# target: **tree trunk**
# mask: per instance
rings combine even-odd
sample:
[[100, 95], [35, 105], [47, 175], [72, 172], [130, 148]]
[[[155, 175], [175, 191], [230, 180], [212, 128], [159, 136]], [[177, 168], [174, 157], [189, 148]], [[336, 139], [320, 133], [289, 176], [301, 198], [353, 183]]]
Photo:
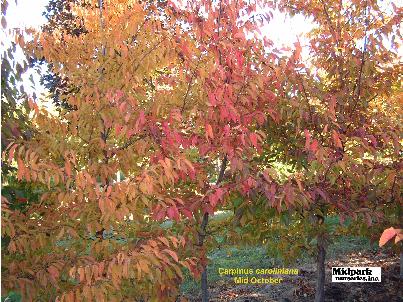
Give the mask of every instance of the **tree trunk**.
[[403, 280], [403, 251], [401, 251], [400, 254], [400, 279]]
[[[207, 273], [207, 263], [203, 269], [203, 271], [201, 277], [202, 302], [208, 302], [209, 300], [208, 286]], [[203, 246], [206, 235], [207, 227], [208, 223], [209, 215], [207, 212], [203, 215], [203, 219], [201, 225], [201, 231], [199, 234], [198, 243], [201, 248]], [[221, 164], [221, 166], [216, 184], [217, 185], [219, 185], [222, 181], [224, 179], [224, 175], [226, 167], [227, 167], [228, 159], [227, 155], [225, 155], [223, 160]]]
[[[399, 242], [398, 245], [399, 243], [400, 258], [400, 280], [403, 280], [403, 242]], [[403, 220], [403, 215], [402, 208], [400, 203], [398, 203], [398, 210], [397, 208], [398, 213], [398, 217], [399, 221], [402, 222]], [[398, 223], [400, 224], [398, 225], [399, 229], [401, 229], [403, 228], [403, 224], [402, 223]], [[396, 176], [395, 179], [396, 181]]]
[[202, 302], [208, 302], [209, 300], [208, 284], [207, 273], [207, 267], [205, 267], [203, 272], [202, 273], [201, 278], [201, 282], [202, 298]]
[[317, 238], [317, 248], [318, 252], [317, 259], [317, 278], [316, 285], [315, 302], [324, 302], [325, 294], [325, 263], [326, 251], [325, 249], [324, 234], [322, 230], [318, 235]]
[[[209, 300], [208, 286], [207, 271], [207, 264], [203, 267], [203, 271], [201, 277], [201, 286], [202, 298], [202, 302], [208, 302]], [[206, 233], [209, 216], [206, 212], [203, 217], [202, 223], [201, 226], [201, 232], [199, 235], [199, 246], [203, 246]]]

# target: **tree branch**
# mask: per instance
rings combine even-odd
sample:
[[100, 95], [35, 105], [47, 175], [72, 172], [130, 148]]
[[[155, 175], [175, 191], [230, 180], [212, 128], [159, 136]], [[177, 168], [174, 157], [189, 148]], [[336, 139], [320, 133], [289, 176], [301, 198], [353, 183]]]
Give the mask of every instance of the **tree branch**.
[[201, 56], [202, 54], [200, 53], [195, 69], [192, 73], [192, 75], [190, 81], [189, 81], [187, 89], [184, 97], [182, 103], [183, 103], [181, 109], [181, 114], [182, 114], [185, 108], [186, 102], [186, 100], [189, 94], [191, 86], [193, 82], [196, 72], [201, 60]]

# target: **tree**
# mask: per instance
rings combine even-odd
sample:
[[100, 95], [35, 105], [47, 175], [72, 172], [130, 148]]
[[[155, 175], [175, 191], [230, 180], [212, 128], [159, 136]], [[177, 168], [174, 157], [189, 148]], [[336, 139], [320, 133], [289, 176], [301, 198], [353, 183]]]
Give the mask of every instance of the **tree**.
[[[157, 224], [149, 220], [156, 202], [170, 196], [160, 190], [167, 188], [174, 179], [172, 174], [158, 175], [163, 168], [154, 154], [163, 148], [156, 143], [160, 138], [157, 117], [152, 122], [145, 118], [153, 114], [145, 111], [158, 109], [151, 102], [149, 84], [144, 80], [167, 75], [162, 69], [171, 67], [174, 54], [170, 32], [165, 30], [150, 38], [149, 33], [160, 31], [163, 25], [157, 13], [145, 23], [143, 7], [138, 6], [131, 11], [119, 9], [119, 5], [110, 6], [109, 14], [104, 11], [105, 19], [116, 27], [110, 32], [99, 27], [99, 9], [93, 4], [85, 13], [86, 20], [93, 30], [78, 38], [71, 36], [66, 45], [59, 44], [57, 32], [42, 35], [40, 43], [42, 48], [33, 54], [37, 57], [44, 57], [56, 68], [64, 67], [57, 72], [68, 75], [73, 84], [81, 87], [79, 95], [67, 95], [69, 104], [76, 106], [77, 110], [64, 110], [56, 117], [38, 107], [31, 101], [37, 133], [32, 141], [17, 141], [7, 149], [9, 158], [16, 158], [18, 165], [18, 178], [48, 185], [48, 192], [42, 196], [40, 204], [31, 206], [25, 211], [5, 212], [3, 230], [11, 239], [3, 263], [6, 269], [3, 280], [4, 288], [18, 288], [27, 299], [56, 299], [67, 301], [87, 299], [101, 301], [125, 300], [126, 293], [117, 291], [120, 285], [137, 280], [133, 288], [139, 297], [145, 297], [173, 299], [183, 265], [193, 269], [194, 261], [184, 256], [179, 260], [178, 255], [185, 245], [185, 237], [171, 235]], [[113, 81], [118, 75], [109, 72], [112, 67], [122, 63], [133, 73], [133, 82], [129, 83], [127, 78], [122, 77], [120, 82]], [[149, 43], [162, 43], [168, 53], [147, 54]], [[191, 173], [191, 164], [181, 155], [174, 164], [183, 164], [180, 170], [183, 175]], [[113, 177], [119, 169], [129, 177], [127, 182], [113, 183]], [[128, 16], [131, 21], [129, 31], [122, 37], [113, 36], [125, 29], [125, 20]], [[121, 44], [108, 45], [103, 38], [105, 34]], [[142, 23], [147, 29], [135, 38], [135, 33]], [[118, 47], [131, 54], [123, 58], [118, 52]], [[79, 56], [70, 58], [69, 50], [73, 48]], [[82, 84], [83, 77], [91, 84], [87, 86]], [[83, 48], [82, 39], [89, 43]], [[161, 163], [171, 163], [168, 158]], [[109, 70], [100, 70], [100, 65]], [[127, 43], [128, 38], [133, 38], [132, 42]], [[143, 66], [138, 63], [145, 63], [149, 66]], [[114, 60], [108, 62], [108, 56]]]
[[[395, 113], [401, 109], [396, 99], [401, 69], [398, 63], [397, 45], [393, 38], [399, 36], [399, 9], [392, 4], [393, 13], [389, 13], [374, 1], [358, 1], [347, 3], [336, 1], [320, 1], [307, 3], [302, 1], [284, 1], [279, 5], [291, 13], [299, 12], [310, 17], [319, 26], [310, 33], [309, 48], [312, 59], [299, 70], [295, 71], [289, 78], [295, 86], [297, 93], [298, 111], [297, 129], [304, 134], [304, 146], [300, 145], [299, 150], [306, 152], [306, 165], [303, 170], [303, 185], [312, 202], [310, 210], [318, 219], [317, 243], [318, 247], [318, 278], [315, 301], [324, 301], [324, 268], [326, 237], [326, 231], [323, 227], [323, 220], [330, 213], [338, 213], [342, 222], [345, 217], [363, 218], [368, 226], [380, 220], [387, 205], [399, 193], [396, 176], [402, 168], [399, 162], [400, 146], [398, 135], [402, 132]], [[295, 60], [301, 62], [301, 47], [296, 43]], [[385, 37], [391, 38], [392, 43], [391, 47], [385, 46]]]
[[[95, 1], [70, 8], [88, 31], [77, 36], [57, 30], [40, 33], [26, 49], [33, 57], [45, 59], [56, 73], [69, 79], [69, 84], [80, 89], [60, 97], [75, 110], [62, 108], [56, 117], [30, 100], [36, 133], [31, 141], [17, 140], [7, 149], [7, 157], [17, 162], [19, 179], [46, 185], [47, 189], [39, 204], [30, 206], [26, 211], [6, 212], [3, 229], [11, 238], [3, 263], [6, 269], [2, 283], [6, 289], [19, 288], [28, 299], [46, 298], [70, 301], [86, 299], [100, 301], [124, 300], [134, 292], [138, 298], [154, 300], [174, 300], [182, 273], [182, 267], [188, 267], [196, 277], [201, 272], [205, 300], [207, 291], [205, 245], [208, 216], [225, 203], [229, 193], [241, 191], [246, 195], [252, 181], [248, 158], [251, 153], [259, 152], [263, 134], [255, 128], [266, 120], [265, 110], [272, 111], [276, 101], [270, 89], [275, 84], [276, 71], [262, 64], [267, 58], [263, 48], [269, 41], [247, 40], [245, 34], [253, 31], [255, 24], [248, 18], [255, 8], [253, 3], [226, 1], [213, 5], [208, 1], [195, 2], [182, 9], [165, 2], [147, 2], [143, 3], [107, 1], [100, 6]], [[173, 229], [167, 229], [160, 223], [167, 218], [175, 222]], [[113, 179], [119, 170], [127, 177], [118, 183]]]
[[[248, 226], [244, 231], [254, 231], [258, 240], [269, 240], [277, 235], [272, 231], [283, 228], [289, 235], [291, 225], [296, 223], [300, 232], [292, 241], [293, 248], [286, 244], [283, 238], [279, 236], [279, 245], [285, 247], [286, 256], [308, 245], [307, 237], [309, 233], [315, 234], [317, 247], [317, 281], [315, 301], [324, 301], [324, 287], [326, 247], [330, 234], [324, 222], [328, 215], [339, 215], [341, 224], [349, 217], [361, 223], [361, 234], [368, 235], [371, 226], [395, 219], [399, 222], [400, 196], [399, 174], [402, 168], [399, 157], [401, 153], [401, 144], [398, 139], [401, 128], [398, 118], [402, 108], [397, 99], [402, 96], [399, 91], [401, 68], [395, 38], [400, 37], [399, 24], [401, 10], [393, 5], [391, 13], [373, 1], [342, 2], [338, 1], [279, 1], [279, 8], [292, 15], [299, 13], [311, 18], [316, 26], [309, 34], [306, 48], [297, 42], [291, 56], [282, 63], [285, 76], [284, 94], [280, 97], [277, 111], [281, 112], [278, 125], [266, 124], [264, 130], [268, 138], [262, 146], [265, 151], [261, 156], [256, 158], [256, 165], [271, 169], [270, 178], [276, 183], [281, 182], [287, 194], [283, 197], [291, 212], [277, 215], [266, 202], [282, 196], [274, 184], [272, 192], [256, 187], [256, 196], [252, 202], [245, 202], [237, 207], [235, 218]], [[278, 162], [289, 169], [281, 179], [276, 175], [279, 169]], [[283, 217], [292, 223], [280, 223]], [[385, 44], [388, 40], [393, 42], [390, 47]], [[272, 161], [277, 161], [277, 167], [273, 165]], [[309, 53], [309, 59], [302, 54]], [[279, 206], [278, 212], [285, 210]], [[267, 228], [262, 232], [261, 225]]]
[[[28, 64], [25, 59], [20, 62], [15, 62], [14, 58], [17, 47], [17, 42], [13, 41], [7, 45], [6, 41], [2, 41], [1, 72], [1, 102], [2, 106], [1, 117], [2, 130], [1, 147], [3, 151], [13, 138], [22, 138], [26, 139], [30, 137], [29, 129], [29, 125], [26, 114], [27, 108], [27, 103], [23, 101], [25, 94], [24, 88], [21, 82], [21, 76], [28, 69]], [[7, 28], [6, 14], [8, 6], [8, 2], [3, 0], [1, 5], [2, 15], [2, 32], [7, 37], [11, 37], [19, 31], [17, 30]], [[3, 163], [2, 166], [2, 173], [7, 173], [10, 167]], [[23, 43], [23, 37], [20, 37], [19, 43]]]
[[[32, 137], [33, 129], [28, 116], [29, 107], [26, 101], [26, 95], [22, 81], [22, 75], [27, 71], [29, 64], [25, 58], [17, 61], [16, 57], [18, 45], [17, 41], [12, 41], [16, 32], [18, 42], [22, 44], [25, 41], [23, 36], [17, 36], [20, 32], [18, 29], [8, 28], [6, 14], [8, 5], [8, 1], [2, 1], [2, 32], [7, 39], [2, 39], [1, 74], [1, 149], [4, 150], [15, 140], [28, 140]], [[20, 211], [24, 211], [29, 204], [34, 204], [38, 202], [41, 188], [31, 183], [17, 181], [16, 176], [17, 170], [15, 166], [8, 163], [7, 160], [2, 159], [1, 168], [1, 188], [2, 222], [4, 226], [8, 221], [5, 213]], [[10, 234], [5, 232], [2, 228], [1, 243], [2, 253], [7, 247], [11, 239]], [[6, 293], [8, 298], [12, 299], [20, 296], [16, 293]], [[2, 273], [6, 270], [2, 264]]]

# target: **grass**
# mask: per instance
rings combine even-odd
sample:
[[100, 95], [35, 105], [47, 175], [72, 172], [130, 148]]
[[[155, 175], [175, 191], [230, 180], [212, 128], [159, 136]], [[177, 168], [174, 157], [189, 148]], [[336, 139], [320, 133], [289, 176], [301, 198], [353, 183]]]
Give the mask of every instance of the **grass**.
[[[232, 282], [232, 277], [228, 276], [220, 276], [218, 272], [218, 268], [250, 268], [254, 269], [259, 268], [282, 267], [283, 263], [278, 259], [270, 258], [267, 254], [266, 250], [264, 246], [242, 246], [236, 247], [223, 248], [212, 251], [208, 256], [209, 260], [208, 270], [208, 281], [210, 285], [216, 284], [220, 281], [225, 282]], [[361, 252], [371, 250], [377, 250], [376, 244], [371, 244], [368, 238], [353, 236], [339, 236], [328, 246], [327, 253], [327, 260], [334, 259], [346, 254], [357, 251]], [[185, 274], [185, 279], [181, 287], [181, 292], [186, 295], [198, 295], [200, 292], [200, 281], [192, 278], [189, 274]], [[285, 267], [294, 267], [298, 268], [299, 264], [315, 262], [313, 258], [306, 253], [298, 259], [297, 264], [285, 265]]]
[[[220, 276], [218, 272], [219, 268], [251, 268], [253, 269], [266, 267], [270, 264], [274, 265], [273, 260], [268, 257], [264, 247], [260, 246], [255, 247], [251, 246], [246, 246], [242, 247], [233, 247], [218, 249], [210, 253], [208, 257], [210, 262], [207, 270], [208, 276], [209, 284], [214, 284], [221, 280], [229, 280], [233, 278], [229, 276]], [[186, 274], [185, 279], [181, 287], [181, 291], [186, 294], [197, 294], [200, 290], [200, 286], [199, 281], [195, 280], [188, 274]]]

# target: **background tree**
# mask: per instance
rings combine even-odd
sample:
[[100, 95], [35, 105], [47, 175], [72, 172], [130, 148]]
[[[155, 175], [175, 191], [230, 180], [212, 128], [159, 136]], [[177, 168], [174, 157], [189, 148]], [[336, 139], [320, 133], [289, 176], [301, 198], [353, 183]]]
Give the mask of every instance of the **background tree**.
[[[341, 225], [348, 216], [354, 219], [362, 226], [357, 232], [371, 236], [370, 226], [399, 218], [400, 206], [400, 175], [402, 167], [400, 162], [401, 146], [398, 138], [401, 132], [401, 126], [398, 121], [401, 107], [397, 100], [401, 93], [401, 71], [396, 40], [400, 36], [399, 25], [402, 10], [392, 5], [390, 13], [374, 1], [343, 2], [337, 1], [317, 1], [307, 3], [303, 1], [282, 1], [279, 7], [290, 14], [300, 13], [311, 18], [317, 26], [308, 36], [309, 40], [305, 50], [296, 42], [294, 52], [284, 69], [286, 74], [287, 90], [280, 104], [280, 125], [267, 126], [267, 137], [275, 139], [262, 148], [268, 151], [257, 161], [263, 165], [268, 166], [267, 159], [274, 158], [290, 168], [288, 178], [299, 184], [299, 190], [288, 190], [290, 198], [305, 206], [293, 208], [297, 213], [290, 216], [299, 224], [304, 221], [308, 226], [316, 220], [316, 225], [309, 233], [307, 227], [299, 227], [302, 232], [291, 245], [298, 249], [307, 245], [306, 235], [310, 233], [316, 235], [318, 274], [315, 301], [324, 301], [324, 286], [326, 246], [330, 235], [324, 222], [328, 215], [339, 215]], [[249, 215], [250, 219], [243, 221], [255, 225], [254, 232], [263, 222], [266, 226], [270, 221], [278, 225], [278, 219], [267, 207], [265, 198], [257, 198], [249, 207], [248, 213], [257, 213], [258, 221], [251, 222], [257, 216]], [[290, 226], [283, 225], [284, 231], [290, 233]], [[304, 52], [309, 53], [309, 58], [301, 57]], [[276, 236], [268, 229], [269, 236]], [[275, 136], [278, 131], [282, 131], [282, 135]], [[391, 41], [391, 45], [386, 45], [387, 41]]]
[[[400, 190], [395, 178], [403, 168], [399, 162], [400, 144], [397, 138], [401, 130], [397, 116], [390, 111], [397, 112], [401, 109], [395, 97], [400, 80], [401, 68], [397, 51], [398, 45], [394, 43], [394, 36], [399, 37], [399, 8], [393, 7], [393, 12], [389, 13], [375, 2], [365, 1], [350, 3], [320, 1], [316, 3], [292, 2], [287, 1], [283, 3], [285, 9], [291, 12], [298, 11], [314, 19], [318, 26], [310, 35], [309, 50], [312, 57], [304, 70], [296, 71], [291, 79], [298, 91], [298, 112], [300, 116], [296, 123], [304, 133], [307, 165], [303, 174], [303, 184], [313, 202], [310, 212], [318, 216], [318, 280], [315, 301], [324, 301], [324, 268], [325, 248], [327, 237], [326, 231], [321, 225], [325, 217], [331, 213], [338, 213], [342, 221], [348, 216], [355, 219], [362, 218], [368, 226], [381, 221], [390, 201], [395, 202]], [[385, 37], [391, 38], [392, 46], [385, 46]], [[297, 43], [296, 53], [300, 53], [300, 47]], [[393, 205], [400, 208], [400, 201]]]
[[[7, 39], [3, 39], [1, 43], [2, 52], [1, 59], [1, 149], [4, 150], [15, 140], [28, 140], [32, 137], [33, 131], [28, 115], [29, 110], [24, 87], [22, 81], [22, 76], [27, 70], [29, 65], [26, 59], [20, 58], [17, 54], [18, 43], [24, 43], [24, 37], [20, 36], [17, 43], [15, 40], [8, 43]], [[12, 211], [24, 211], [27, 205], [38, 202], [41, 187], [25, 182], [18, 182], [16, 176], [17, 170], [15, 166], [2, 159], [1, 165], [2, 215], [2, 223], [6, 223], [7, 219], [2, 214]], [[1, 7], [2, 11], [2, 34], [6, 37], [13, 37], [21, 31], [7, 27], [7, 15], [8, 1], [2, 1]], [[10, 241], [10, 234], [8, 234], [2, 229], [1, 241], [2, 251], [6, 248]], [[3, 265], [1, 266], [2, 274], [7, 268]]]

